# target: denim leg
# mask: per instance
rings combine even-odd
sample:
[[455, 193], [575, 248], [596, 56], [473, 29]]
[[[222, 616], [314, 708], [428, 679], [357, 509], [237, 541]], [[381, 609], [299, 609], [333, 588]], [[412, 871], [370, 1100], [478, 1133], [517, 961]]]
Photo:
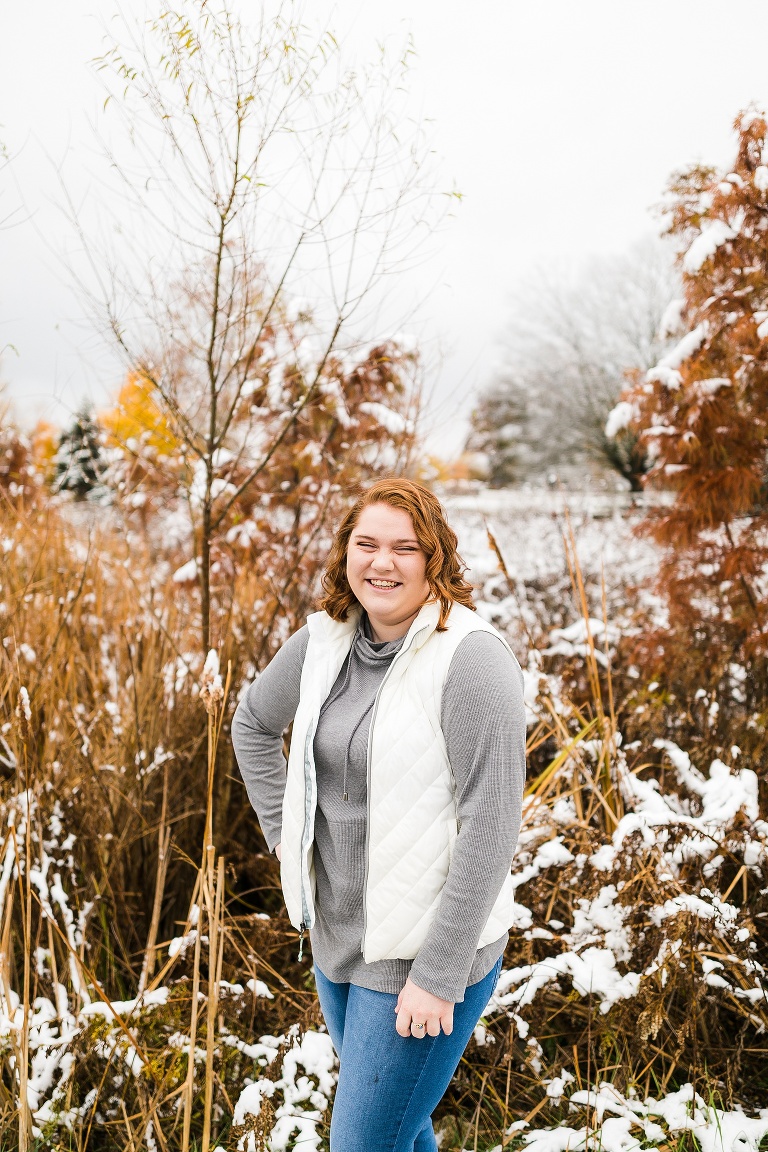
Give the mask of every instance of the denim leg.
[[[321, 1007], [328, 1031], [337, 1054], [340, 1055], [343, 1045], [344, 1023], [350, 986], [348, 983], [339, 983], [330, 981], [315, 964], [314, 970], [315, 980]], [[437, 1144], [432, 1123], [430, 1118], [416, 1138], [414, 1145], [414, 1152], [437, 1152]]]
[[484, 979], [467, 988], [464, 1001], [454, 1007], [454, 1029], [450, 1036], [417, 1038], [399, 1036], [395, 1029], [397, 996], [349, 986], [343, 1030], [343, 1042], [338, 1085], [334, 1101], [331, 1126], [331, 1152], [434, 1152], [436, 1144], [429, 1119], [447, 1088], [475, 1026], [494, 990], [502, 961]]
[[414, 1152], [437, 1152], [438, 1146], [431, 1119], [429, 1119], [426, 1125], [417, 1136], [413, 1146]]
[[343, 1042], [346, 1011], [350, 987], [350, 983], [339, 983], [329, 980], [315, 964], [314, 973], [316, 986], [323, 1016], [337, 1056], [341, 1057]]

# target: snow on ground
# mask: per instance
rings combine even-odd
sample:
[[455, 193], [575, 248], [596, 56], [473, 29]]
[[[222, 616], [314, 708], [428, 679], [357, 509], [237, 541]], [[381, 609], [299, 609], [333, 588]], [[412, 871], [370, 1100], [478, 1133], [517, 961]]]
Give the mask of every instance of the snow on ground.
[[[748, 1117], [740, 1110], [724, 1111], [706, 1103], [690, 1084], [657, 1100], [652, 1097], [642, 1100], [632, 1097], [626, 1098], [608, 1082], [602, 1082], [594, 1089], [565, 1092], [562, 1080], [557, 1083], [553, 1080], [548, 1087], [548, 1094], [566, 1098], [570, 1107], [586, 1106], [595, 1110], [595, 1124], [591, 1127], [583, 1126], [577, 1129], [564, 1125], [552, 1129], [542, 1128], [524, 1134], [524, 1146], [532, 1152], [579, 1152], [586, 1149], [603, 1152], [637, 1152], [642, 1148], [673, 1144], [675, 1137], [687, 1131], [693, 1134], [702, 1152], [757, 1152], [761, 1141], [768, 1132], [768, 1111], [755, 1118]], [[518, 1121], [507, 1132], [522, 1132], [529, 1124]], [[501, 1144], [492, 1151], [501, 1152]]]
[[470, 567], [470, 579], [479, 581], [498, 575], [498, 561], [487, 541], [486, 523], [496, 535], [511, 575], [522, 584], [568, 580], [563, 539], [569, 523], [575, 536], [579, 560], [585, 572], [599, 578], [601, 567], [611, 588], [618, 591], [626, 581], [639, 581], [652, 573], [656, 558], [654, 546], [633, 537], [630, 529], [640, 516], [640, 510], [633, 511], [628, 494], [606, 492], [571, 492], [552, 489], [492, 489], [457, 495], [444, 494], [441, 498], [459, 540], [459, 550]]
[[[642, 506], [633, 504], [628, 493], [527, 488], [492, 490], [463, 494], [440, 494], [451, 524], [457, 533], [460, 553], [468, 567], [467, 577], [476, 587], [475, 601], [480, 614], [507, 635], [526, 676], [526, 701], [530, 721], [535, 716], [534, 702], [544, 655], [586, 656], [590, 650], [567, 556], [573, 544], [589, 598], [591, 611], [590, 628], [598, 662], [605, 663], [605, 643], [612, 647], [621, 631], [625, 635], [635, 630], [634, 611], [639, 604], [661, 624], [665, 608], [645, 587], [628, 602], [627, 585], [640, 586], [654, 575], [659, 555], [653, 543], [637, 537], [632, 530], [642, 516]], [[495, 539], [511, 581], [510, 589], [488, 535], [489, 529]], [[603, 587], [608, 617], [607, 634], [601, 618]]]

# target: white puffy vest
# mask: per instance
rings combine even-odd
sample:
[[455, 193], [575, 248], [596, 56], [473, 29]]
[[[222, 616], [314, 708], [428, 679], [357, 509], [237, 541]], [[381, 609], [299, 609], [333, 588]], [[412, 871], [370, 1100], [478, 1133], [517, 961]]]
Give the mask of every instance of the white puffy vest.
[[[458, 831], [455, 786], [440, 722], [442, 690], [453, 655], [462, 639], [477, 629], [493, 633], [510, 650], [502, 636], [473, 611], [454, 602], [444, 632], [436, 632], [441, 605], [430, 601], [421, 608], [378, 689], [369, 728], [367, 795], [368, 807], [366, 876], [364, 897], [365, 925], [361, 952], [366, 963], [393, 958], [414, 959], [436, 915]], [[343, 622], [334, 621], [325, 611], [308, 616], [309, 640], [301, 676], [300, 699], [293, 726], [282, 815], [282, 887], [290, 920], [297, 929], [311, 929], [315, 921], [313, 849], [317, 791], [313, 744], [320, 709], [334, 684], [352, 644], [360, 613], [357, 609]], [[514, 889], [508, 874], [478, 942], [479, 948], [498, 939], [513, 922]]]

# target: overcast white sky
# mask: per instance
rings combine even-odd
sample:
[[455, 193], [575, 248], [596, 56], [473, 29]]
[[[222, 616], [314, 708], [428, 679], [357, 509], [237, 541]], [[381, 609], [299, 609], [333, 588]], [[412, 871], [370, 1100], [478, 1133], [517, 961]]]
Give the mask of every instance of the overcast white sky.
[[[768, 40], [768, 4], [763, 0], [653, 0], [623, 5], [613, 0], [545, 0], [524, 4], [509, 0], [389, 0], [380, 4], [355, 0], [311, 0], [305, 12], [313, 24], [333, 26], [348, 56], [366, 58], [377, 38], [412, 30], [418, 55], [412, 74], [413, 111], [435, 118], [445, 188], [454, 183], [465, 196], [457, 214], [403, 294], [426, 295], [416, 329], [426, 345], [439, 398], [443, 446], [457, 446], [473, 391], [491, 375], [513, 290], [536, 265], [554, 260], [578, 261], [596, 253], [620, 252], [657, 225], [648, 209], [659, 200], [670, 172], [695, 160], [727, 165], [735, 152], [731, 124], [738, 110], [752, 101], [768, 107], [768, 74], [763, 47]], [[54, 259], [63, 225], [54, 203], [59, 195], [51, 162], [65, 162], [71, 178], [91, 153], [88, 117], [96, 118], [102, 100], [87, 61], [100, 51], [103, 26], [117, 6], [113, 0], [0, 0], [0, 137], [16, 160], [0, 176], [0, 220], [21, 209], [0, 231], [0, 347], [7, 345], [0, 371], [24, 421], [42, 415], [61, 423], [85, 395], [101, 403], [120, 383], [121, 369], [81, 322], [78, 301]], [[145, 0], [124, 0], [125, 11], [155, 11]], [[237, 0], [243, 15], [256, 10], [256, 0]]]

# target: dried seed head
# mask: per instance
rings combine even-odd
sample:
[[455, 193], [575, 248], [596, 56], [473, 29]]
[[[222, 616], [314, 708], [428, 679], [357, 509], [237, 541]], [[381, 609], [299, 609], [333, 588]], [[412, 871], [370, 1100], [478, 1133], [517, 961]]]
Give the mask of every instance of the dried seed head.
[[211, 649], [207, 656], [201, 677], [200, 686], [200, 695], [207, 712], [210, 714], [214, 712], [217, 705], [223, 699], [224, 693], [221, 676], [219, 670], [219, 663], [218, 656], [215, 650]]
[[16, 712], [23, 738], [27, 738], [31, 729], [31, 710], [28, 692], [26, 686], [20, 688]]

